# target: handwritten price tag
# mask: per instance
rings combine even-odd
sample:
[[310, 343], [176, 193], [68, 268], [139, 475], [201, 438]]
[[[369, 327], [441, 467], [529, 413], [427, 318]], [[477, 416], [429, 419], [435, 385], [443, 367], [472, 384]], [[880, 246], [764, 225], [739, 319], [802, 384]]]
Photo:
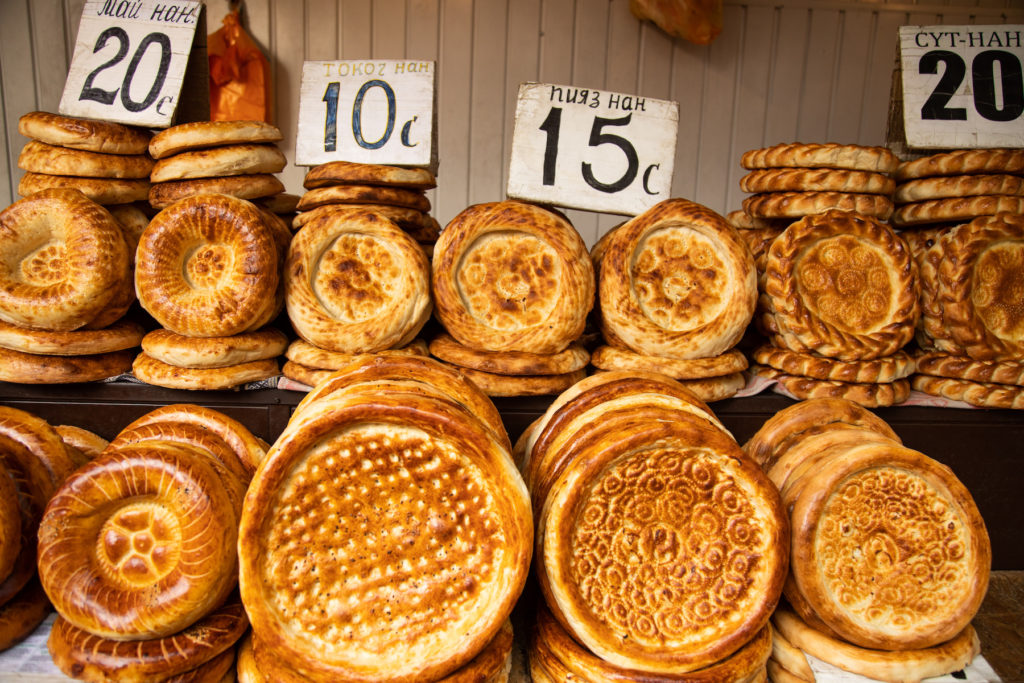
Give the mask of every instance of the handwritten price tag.
[[157, 128], [171, 126], [177, 108], [196, 31], [201, 19], [202, 3], [182, 0], [87, 0], [84, 6], [74, 53], [59, 108], [61, 114]]
[[1004, 147], [1024, 147], [1024, 80], [1022, 76], [1022, 64], [1024, 60], [1023, 27], [1019, 25], [904, 26], [899, 29], [903, 92], [904, 126], [909, 147], [929, 149]]
[[507, 189], [510, 197], [574, 208], [634, 216], [670, 196], [678, 125], [678, 103], [577, 87], [529, 83], [520, 85]]
[[337, 160], [390, 165], [436, 167], [435, 64], [429, 61], [389, 60], [348, 60], [344, 61], [307, 61], [303, 66], [300, 96], [296, 164], [311, 166]]

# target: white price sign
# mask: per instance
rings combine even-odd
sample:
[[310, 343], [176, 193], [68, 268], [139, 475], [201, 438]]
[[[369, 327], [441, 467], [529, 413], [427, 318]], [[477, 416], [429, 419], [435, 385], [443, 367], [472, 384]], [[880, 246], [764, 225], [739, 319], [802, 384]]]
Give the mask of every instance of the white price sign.
[[507, 189], [510, 197], [565, 207], [628, 215], [638, 214], [670, 196], [678, 127], [678, 103], [579, 87], [525, 82], [519, 90]]
[[943, 26], [900, 26], [900, 47], [903, 93], [904, 125], [908, 147], [929, 149], [1005, 147], [1024, 147], [1024, 84], [1022, 80], [1022, 62], [1024, 58], [1023, 27], [1019, 25], [989, 25]]
[[98, 119], [155, 128], [168, 127], [173, 121], [202, 9], [202, 2], [178, 0], [87, 0], [84, 6], [71, 65], [58, 110], [63, 115]]
[[310, 166], [338, 160], [365, 163], [436, 168], [435, 63], [430, 61], [400, 60], [345, 60], [341, 61], [308, 61], [303, 64], [298, 120], [296, 160], [297, 165]]

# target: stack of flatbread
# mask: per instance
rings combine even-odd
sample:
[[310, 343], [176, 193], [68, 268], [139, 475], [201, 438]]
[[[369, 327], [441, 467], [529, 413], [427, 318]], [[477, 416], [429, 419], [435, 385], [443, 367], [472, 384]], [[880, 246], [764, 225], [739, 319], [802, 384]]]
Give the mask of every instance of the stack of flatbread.
[[888, 681], [919, 680], [956, 671], [966, 666], [979, 651], [978, 639], [970, 623], [986, 593], [991, 557], [988, 534], [972, 497], [948, 467], [904, 446], [886, 423], [857, 404], [841, 399], [816, 399], [795, 404], [771, 417], [743, 448], [781, 491], [782, 503], [789, 512], [792, 533], [790, 571], [783, 591], [791, 609], [778, 609], [774, 617], [778, 646], [775, 664], [799, 680], [813, 680], [797, 650], [869, 678]]
[[39, 525], [39, 580], [58, 613], [47, 642], [54, 663], [67, 675], [87, 681], [132, 681], [172, 679], [221, 681], [234, 665], [234, 646], [249, 626], [247, 616], [236, 594], [238, 558], [237, 553], [238, 522], [246, 487], [264, 452], [258, 440], [240, 423], [214, 410], [188, 405], [163, 406], [137, 419], [118, 434], [97, 457], [78, 468], [54, 491]]
[[1021, 310], [1024, 276], [1024, 215], [1017, 213], [1000, 213], [993, 216], [983, 216], [956, 227], [932, 234], [930, 239], [921, 241], [919, 262], [922, 286], [922, 315], [917, 337], [921, 350], [916, 357], [917, 374], [911, 380], [913, 388], [922, 392], [985, 407], [1004, 408], [1024, 408], [1024, 320]]
[[606, 343], [595, 350], [590, 363], [599, 369], [650, 371], [666, 374], [678, 379], [707, 402], [731, 397], [743, 386], [747, 359], [736, 347], [753, 315], [757, 299], [756, 267], [749, 248], [737, 231], [721, 216], [703, 206], [684, 199], [668, 199], [608, 232], [591, 251], [598, 273], [600, 325]]
[[365, 354], [318, 385], [304, 399], [258, 469], [246, 496], [239, 537], [241, 597], [252, 622], [254, 665], [268, 681], [491, 680], [507, 670], [511, 639], [507, 620], [528, 576], [533, 541], [529, 496], [509, 453], [508, 439], [494, 405], [478, 388], [452, 368], [427, 357]]
[[140, 381], [159, 386], [182, 389], [226, 389], [276, 376], [279, 372], [277, 359], [288, 343], [284, 333], [270, 325], [284, 308], [282, 269], [291, 236], [290, 230], [277, 216], [246, 201], [226, 194], [198, 194], [180, 200], [158, 213], [142, 233], [137, 250], [135, 287], [141, 306], [162, 326], [142, 338], [142, 352], [135, 358], [131, 370]]
[[902, 402], [910, 395], [907, 378], [913, 371], [913, 360], [902, 348], [913, 336], [920, 312], [918, 271], [908, 246], [889, 226], [877, 219], [848, 211], [830, 210], [802, 218], [788, 227], [771, 244], [760, 280], [760, 323], [771, 342], [752, 351], [754, 374], [776, 380], [787, 392], [798, 398], [844, 397], [867, 406], [882, 406]]
[[491, 396], [516, 396], [556, 394], [582, 379], [589, 355], [579, 341], [594, 301], [594, 270], [582, 238], [563, 214], [528, 203], [508, 200], [470, 206], [457, 215], [445, 228], [437, 242], [431, 274], [436, 316], [446, 331], [430, 342], [430, 353], [455, 366]]
[[436, 178], [430, 170], [422, 167], [400, 167], [341, 161], [334, 161], [311, 168], [305, 176], [304, 185], [307, 191], [299, 198], [296, 208], [299, 212], [293, 220], [293, 227], [298, 229], [315, 218], [338, 209], [370, 209], [375, 210], [394, 222], [431, 253], [440, 232], [440, 224], [429, 213], [431, 206], [425, 192], [436, 187]]
[[143, 334], [143, 327], [125, 317], [135, 298], [131, 263], [134, 252], [129, 245], [137, 229], [147, 221], [135, 207], [118, 207], [118, 215], [136, 215], [139, 220], [124, 219], [120, 223], [110, 212], [75, 189], [58, 188], [39, 191], [0, 211], [0, 226], [5, 237], [0, 247], [0, 255], [5, 265], [0, 271], [0, 380], [19, 383], [66, 383], [96, 381], [119, 375], [130, 370], [131, 360]]
[[51, 611], [51, 606], [38, 580], [36, 565], [36, 543], [38, 527], [47, 503], [62, 482], [77, 466], [60, 436], [50, 424], [35, 415], [8, 406], [0, 406], [0, 531], [0, 651], [8, 649], [32, 633]]
[[542, 615], [530, 656], [534, 680], [571, 680], [566, 670], [589, 681], [625, 680], [640, 675], [643, 680], [676, 680], [675, 676], [692, 675], [697, 680], [746, 681], [761, 674], [771, 649], [768, 620], [780, 596], [787, 569], [789, 534], [778, 491], [723, 427], [705, 402], [672, 378], [654, 373], [609, 371], [591, 375], [560, 395], [518, 442], [535, 520], [535, 568], [551, 619]]
[[156, 160], [150, 173], [151, 186], [148, 196], [149, 203], [156, 209], [163, 209], [181, 199], [198, 194], [221, 193], [248, 200], [271, 197], [284, 192], [284, 185], [273, 175], [284, 169], [287, 160], [275, 144], [283, 138], [280, 130], [274, 126], [260, 121], [207, 121], [182, 124], [168, 128], [154, 135], [149, 144], [150, 155]]
[[18, 192], [23, 198], [44, 189], [69, 188], [78, 190], [97, 203], [104, 205], [125, 204], [146, 200], [150, 186], [149, 175], [154, 164], [147, 152], [151, 134], [145, 130], [110, 122], [74, 118], [46, 112], [35, 111], [19, 117], [19, 132], [30, 139], [19, 155], [18, 166], [26, 172], [19, 183]]
[[891, 219], [893, 226], [901, 229], [928, 226], [950, 226], [971, 221], [975, 218], [1003, 212], [1024, 214], [1024, 149], [973, 149], [945, 152], [900, 163], [894, 174], [897, 184], [894, 197], [897, 207]]

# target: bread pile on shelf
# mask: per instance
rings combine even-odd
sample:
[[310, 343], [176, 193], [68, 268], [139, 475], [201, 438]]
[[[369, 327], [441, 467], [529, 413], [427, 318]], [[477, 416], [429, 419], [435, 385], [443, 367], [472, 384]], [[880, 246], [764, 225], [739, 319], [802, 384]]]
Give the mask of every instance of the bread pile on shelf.
[[[282, 367], [282, 373], [285, 377], [310, 387], [316, 386], [334, 372], [349, 365], [360, 353], [346, 353], [320, 348], [300, 338], [294, 340], [289, 344], [284, 353], [287, 360]], [[415, 339], [405, 346], [373, 352], [378, 355], [405, 355], [430, 356], [426, 342], [421, 339]]]
[[457, 372], [432, 358], [365, 354], [317, 385], [298, 405], [290, 421], [261, 464], [246, 495], [239, 540], [241, 596], [252, 623], [254, 664], [268, 681], [391, 680], [488, 680], [506, 668], [511, 646], [507, 619], [526, 581], [533, 542], [528, 493], [509, 455], [507, 436], [491, 400]]
[[[987, 590], [991, 556], [988, 534], [973, 499], [949, 468], [903, 445], [887, 424], [859, 405], [842, 399], [816, 399], [794, 404], [769, 419], [744, 447], [780, 490], [783, 504], [789, 513], [792, 532], [790, 571], [783, 591], [790, 607], [777, 610], [773, 619], [781, 641], [835, 666], [879, 680], [919, 680], [956, 671], [967, 665], [979, 651], [978, 638], [970, 624]], [[801, 667], [776, 661], [799, 679]]]
[[676, 378], [707, 402], [730, 397], [743, 387], [747, 360], [741, 351], [735, 349], [754, 313], [757, 297], [756, 271], [752, 254], [740, 235], [721, 215], [686, 199], [668, 199], [605, 234], [592, 251], [598, 274], [600, 326], [606, 345], [595, 349], [591, 361], [595, 367], [606, 370], [630, 370], [659, 372]]
[[36, 541], [40, 520], [49, 499], [76, 466], [58, 433], [48, 422], [27, 412], [6, 406], [0, 406], [0, 651], [8, 649], [31, 634], [52, 610], [38, 579], [36, 565]]
[[757, 465], [749, 459], [704, 402], [675, 380], [660, 374], [610, 371], [592, 375], [560, 395], [525, 437], [523, 469], [531, 495], [535, 524], [535, 567], [549, 616], [542, 609], [529, 654], [533, 680], [568, 680], [567, 671], [581, 680], [676, 680], [676, 676], [692, 675], [700, 680], [746, 681], [761, 676], [772, 647], [768, 621], [779, 599], [788, 564], [789, 530], [778, 492]]
[[108, 210], [74, 189], [45, 189], [18, 201], [0, 212], [0, 228], [5, 236], [0, 248], [5, 266], [0, 273], [0, 380], [19, 383], [60, 383], [97, 381], [119, 375], [130, 370], [131, 360], [144, 332], [141, 326], [124, 318], [135, 297], [131, 266], [131, 256], [124, 229]]
[[444, 228], [436, 246], [431, 275], [436, 316], [446, 332], [430, 342], [430, 353], [454, 365], [490, 396], [519, 396], [556, 394], [582, 379], [589, 355], [579, 342], [594, 300], [594, 270], [581, 236], [561, 213], [528, 203], [509, 200], [468, 206]]

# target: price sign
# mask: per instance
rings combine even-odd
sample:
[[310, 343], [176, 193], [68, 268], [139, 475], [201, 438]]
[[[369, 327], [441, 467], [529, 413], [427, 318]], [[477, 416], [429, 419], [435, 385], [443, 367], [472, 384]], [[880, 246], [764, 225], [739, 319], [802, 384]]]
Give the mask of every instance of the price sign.
[[670, 196], [678, 126], [678, 103], [571, 86], [525, 83], [519, 89], [507, 190], [510, 197], [567, 207], [634, 216]]
[[1023, 27], [1019, 25], [971, 25], [967, 26], [904, 26], [900, 28], [900, 48], [903, 94], [904, 127], [908, 147], [928, 149], [1004, 147], [1024, 147], [1024, 81], [1022, 77], [1022, 64], [1024, 60]]
[[296, 164], [310, 166], [338, 160], [366, 163], [436, 168], [435, 64], [429, 61], [391, 60], [347, 60], [343, 61], [308, 61], [303, 64], [299, 112]]
[[59, 107], [60, 114], [156, 128], [167, 128], [174, 120], [198, 26], [205, 46], [205, 19], [201, 2], [178, 0], [87, 0], [84, 6], [71, 65]]

